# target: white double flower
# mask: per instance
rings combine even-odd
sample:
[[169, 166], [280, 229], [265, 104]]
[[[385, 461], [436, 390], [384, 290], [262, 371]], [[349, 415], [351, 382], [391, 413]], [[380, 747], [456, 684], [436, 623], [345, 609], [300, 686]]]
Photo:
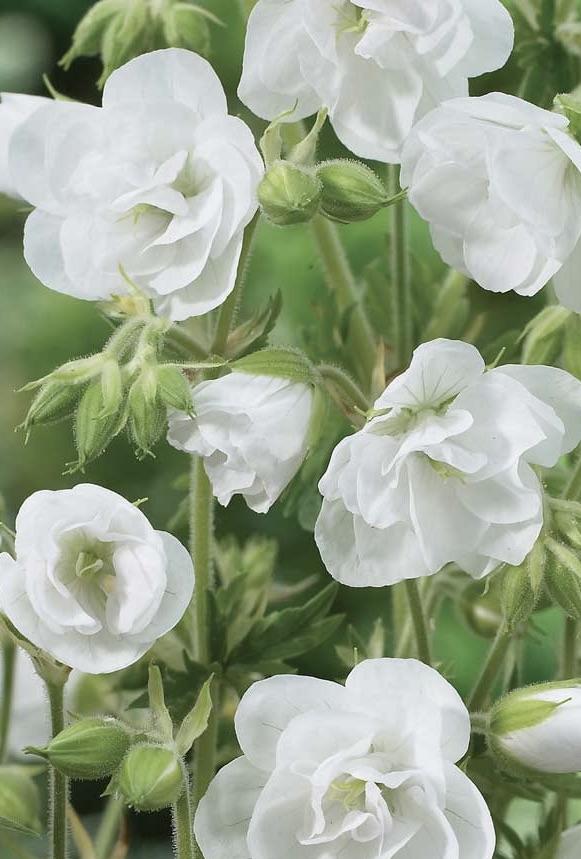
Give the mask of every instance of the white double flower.
[[319, 486], [324, 501], [314, 534], [324, 563], [333, 577], [350, 586], [381, 586], [434, 573], [452, 561], [476, 578], [484, 576], [502, 562], [519, 565], [532, 549], [543, 524], [543, 490], [532, 465], [553, 466], [563, 454], [575, 448], [581, 439], [581, 383], [563, 370], [542, 366], [505, 365], [488, 371], [476, 347], [458, 341], [436, 340], [418, 347], [409, 369], [393, 381], [375, 404], [376, 414], [362, 430], [341, 441]]

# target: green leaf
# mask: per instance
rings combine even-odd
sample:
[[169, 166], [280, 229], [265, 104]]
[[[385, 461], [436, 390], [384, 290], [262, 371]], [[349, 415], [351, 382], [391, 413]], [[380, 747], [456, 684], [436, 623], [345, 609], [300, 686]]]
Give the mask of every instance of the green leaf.
[[236, 328], [231, 334], [228, 339], [227, 357], [234, 358], [240, 358], [252, 352], [263, 349], [268, 345], [270, 333], [273, 331], [282, 309], [282, 294], [279, 289], [274, 295], [269, 298], [266, 306]]
[[207, 729], [213, 706], [211, 691], [211, 687], [213, 679], [213, 674], [205, 683], [198, 697], [194, 706], [182, 722], [178, 731], [175, 742], [178, 752], [181, 756], [185, 756], [189, 751], [195, 742]]
[[155, 721], [155, 728], [160, 733], [162, 740], [169, 740], [173, 739], [173, 723], [169, 712], [166, 706], [162, 677], [160, 669], [157, 665], [150, 665], [148, 683], [149, 705]]
[[[294, 607], [271, 613], [257, 623], [248, 638], [241, 647], [244, 663], [255, 658], [266, 659], [286, 659], [289, 648], [295, 653], [294, 641], [299, 636], [304, 637], [304, 631], [308, 629], [312, 632], [315, 623], [327, 615], [337, 595], [338, 585], [333, 582], [300, 607]], [[297, 653], [306, 652], [301, 647]]]

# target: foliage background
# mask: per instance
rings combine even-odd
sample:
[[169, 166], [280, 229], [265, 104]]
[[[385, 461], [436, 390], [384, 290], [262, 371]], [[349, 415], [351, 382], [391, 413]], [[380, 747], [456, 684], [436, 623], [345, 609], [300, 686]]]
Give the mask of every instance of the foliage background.
[[[22, 227], [26, 213], [0, 196], [0, 488], [5, 498], [9, 522], [26, 496], [41, 488], [64, 488], [80, 481], [63, 475], [64, 464], [74, 458], [70, 423], [36, 430], [25, 449], [23, 435], [13, 431], [23, 419], [30, 399], [15, 390], [70, 358], [101, 349], [109, 328], [92, 305], [53, 293], [36, 282], [22, 259]], [[68, 47], [74, 26], [91, 3], [86, 0], [0, 0], [0, 90], [45, 94], [41, 75], [46, 72], [57, 90], [75, 98], [97, 103], [100, 97], [94, 83], [100, 72], [98, 61], [78, 60], [66, 75], [56, 63]], [[254, 310], [278, 289], [283, 295], [283, 308], [274, 339], [284, 343], [309, 343], [313, 351], [328, 352], [326, 326], [320, 324], [327, 294], [307, 227], [280, 229], [262, 225], [252, 262], [245, 304]], [[165, 527], [182, 497], [174, 482], [188, 469], [186, 457], [161, 444], [156, 459], [138, 463], [125, 439], [119, 439], [104, 457], [89, 466], [83, 479], [109, 487], [131, 500], [148, 496], [145, 512], [158, 527]], [[296, 516], [286, 517], [280, 504], [266, 518], [250, 513], [242, 503], [234, 502], [227, 511], [218, 511], [217, 534], [235, 533], [241, 538], [256, 532], [276, 537], [280, 545], [277, 579], [288, 582], [315, 575], [323, 585], [327, 581], [310, 534], [299, 526]], [[469, 322], [477, 345], [486, 348], [491, 360], [502, 344], [518, 359], [518, 337], [529, 319], [542, 308], [545, 298], [496, 297], [470, 286]], [[453, 606], [445, 605], [438, 623], [436, 652], [449, 677], [464, 694], [472, 683], [488, 644], [471, 631]], [[236, 0], [204, 0], [227, 26], [213, 29], [212, 62], [226, 88], [232, 113], [240, 114], [261, 131], [235, 98], [240, 74], [244, 27]], [[564, 89], [559, 56], [548, 51], [543, 61], [541, 78], [525, 79], [517, 57], [501, 72], [474, 82], [473, 94], [498, 89], [516, 93], [526, 86], [531, 100], [545, 101], [544, 90]], [[355, 271], [362, 277], [370, 263], [383, 274], [388, 268], [388, 214], [382, 213], [366, 224], [341, 228]], [[415, 217], [412, 226], [413, 251], [418, 262], [415, 286], [422, 322], [429, 322], [431, 305], [443, 274], [442, 264], [432, 248], [425, 226]], [[549, 679], [554, 671], [554, 650], [560, 621], [551, 610], [536, 615], [533, 634], [527, 639], [523, 681]], [[377, 616], [390, 623], [387, 592], [342, 589], [336, 609], [345, 612], [360, 632], [368, 635]], [[344, 626], [332, 641], [300, 662], [302, 672], [333, 678], [342, 672], [333, 645], [347, 640]], [[169, 847], [153, 852], [156, 835], [165, 834], [166, 820], [144, 815], [137, 827], [148, 847], [148, 859], [170, 856]], [[327, 128], [321, 154], [336, 157], [342, 150]], [[82, 790], [76, 800], [82, 811], [91, 811], [95, 798]], [[138, 845], [128, 855], [140, 857]]]

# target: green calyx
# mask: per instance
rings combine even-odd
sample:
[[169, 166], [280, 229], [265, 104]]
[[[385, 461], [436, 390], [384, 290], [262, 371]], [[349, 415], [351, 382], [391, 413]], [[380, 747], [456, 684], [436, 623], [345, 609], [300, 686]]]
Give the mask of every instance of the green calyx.
[[31, 747], [25, 750], [30, 754], [35, 754], [46, 759], [58, 770], [69, 778], [84, 780], [96, 780], [110, 775], [119, 767], [131, 744], [131, 735], [127, 728], [114, 718], [87, 718], [74, 723], [55, 736], [44, 750]]
[[343, 223], [351, 223], [369, 219], [382, 209], [406, 197], [404, 192], [392, 198], [378, 176], [368, 167], [361, 162], [346, 159], [324, 162], [317, 167], [316, 175], [322, 185], [321, 212], [329, 219]]
[[232, 362], [230, 366], [233, 371], [248, 373], [254, 375], [259, 375], [283, 378], [297, 383], [318, 384], [318, 375], [315, 367], [305, 354], [297, 350], [286, 348], [268, 348], [254, 353]]
[[556, 110], [566, 116], [569, 121], [569, 130], [577, 142], [581, 142], [581, 99], [572, 94], [560, 94], [555, 97], [554, 103]]
[[309, 169], [298, 166], [287, 161], [277, 161], [268, 169], [258, 188], [258, 198], [264, 215], [273, 223], [279, 226], [288, 226], [310, 221], [318, 212], [322, 189], [319, 180]]
[[140, 812], [153, 812], [172, 806], [179, 798], [184, 788], [184, 764], [174, 750], [161, 745], [149, 744], [135, 745], [127, 754], [107, 791], [121, 798], [129, 806]]

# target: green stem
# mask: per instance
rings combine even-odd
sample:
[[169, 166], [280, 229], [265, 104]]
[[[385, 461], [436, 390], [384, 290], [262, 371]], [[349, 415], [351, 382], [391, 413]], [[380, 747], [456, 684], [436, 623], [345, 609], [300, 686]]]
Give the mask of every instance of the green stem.
[[312, 222], [312, 231], [324, 269], [325, 278], [330, 291], [335, 295], [338, 310], [342, 314], [349, 314], [350, 330], [354, 355], [359, 370], [358, 375], [365, 389], [369, 389], [373, 373], [377, 360], [376, 339], [364, 308], [358, 288], [336, 226], [322, 216], [316, 216]]
[[477, 712], [483, 709], [494, 686], [499, 671], [506, 654], [511, 638], [510, 634], [505, 627], [501, 627], [498, 632], [489, 652], [480, 676], [469, 698], [468, 705], [470, 712]]
[[581, 453], [580, 451], [578, 458], [564, 492], [563, 496], [565, 499], [574, 501], [581, 499]]
[[576, 620], [567, 616], [565, 619], [565, 623], [563, 639], [563, 654], [561, 670], [562, 672], [562, 679], [570, 679], [576, 677], [577, 661], [577, 642], [578, 624]]
[[233, 290], [221, 307], [211, 350], [215, 355], [225, 356], [227, 350], [228, 338], [238, 312], [245, 283], [255, 234], [261, 214], [257, 213], [245, 230], [236, 282]]
[[[435, 585], [433, 578], [425, 578], [420, 580], [418, 585], [425, 614], [429, 618], [434, 618], [440, 603], [444, 596]], [[401, 632], [396, 642], [395, 655], [400, 658], [406, 657], [412, 644], [413, 632], [413, 623], [409, 612], [405, 612], [405, 621], [402, 627]], [[405, 597], [407, 609], [407, 597], [404, 591], [401, 596]]]
[[430, 639], [427, 621], [422, 602], [417, 580], [415, 579], [410, 579], [405, 581], [406, 594], [415, 634], [418, 657], [421, 661], [430, 666], [432, 665], [432, 661]]
[[[413, 314], [409, 258], [407, 204], [405, 199], [391, 207], [391, 226], [390, 235], [391, 257], [391, 286], [394, 341], [394, 355], [398, 368], [405, 368], [409, 363], [413, 349]], [[393, 196], [400, 190], [399, 167], [389, 167], [390, 192]]]
[[[67, 820], [66, 811], [68, 796], [68, 780], [51, 765], [49, 777], [50, 807], [51, 859], [66, 859], [67, 853]], [[52, 683], [46, 682], [49, 700], [51, 717], [52, 736], [54, 737], [63, 730], [65, 725], [64, 714], [64, 682], [58, 682]]]
[[370, 404], [365, 395], [349, 374], [344, 371], [340, 368], [333, 365], [323, 364], [318, 366], [319, 372], [325, 381], [329, 381], [332, 385], [338, 389], [353, 406], [363, 412], [367, 412], [370, 408]]
[[194, 849], [193, 822], [191, 796], [190, 781], [188, 773], [184, 771], [184, 789], [181, 796], [172, 809], [176, 848], [176, 859], [194, 859], [195, 854]]
[[124, 811], [124, 802], [114, 797], [109, 797], [95, 840], [95, 859], [109, 859], [118, 840]]
[[17, 656], [15, 644], [10, 639], [6, 639], [2, 645], [2, 698], [0, 702], [0, 764], [5, 762], [8, 750], [8, 742], [12, 710], [16, 661]]
[[195, 617], [196, 621], [195, 656], [198, 662], [205, 664], [209, 663], [210, 655], [208, 593], [212, 585], [213, 504], [211, 485], [204, 467], [203, 459], [195, 456], [192, 463], [190, 495], [190, 546], [196, 576], [195, 591]]

